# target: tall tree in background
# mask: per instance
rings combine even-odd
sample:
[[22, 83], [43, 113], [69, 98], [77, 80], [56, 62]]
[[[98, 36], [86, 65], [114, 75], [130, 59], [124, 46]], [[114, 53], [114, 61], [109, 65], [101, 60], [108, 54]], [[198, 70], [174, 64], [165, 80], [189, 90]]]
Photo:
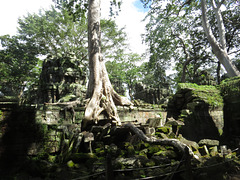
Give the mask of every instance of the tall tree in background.
[[49, 10], [40, 10], [39, 14], [33, 13], [18, 19], [19, 28], [18, 29], [19, 38], [25, 42], [31, 43], [38, 48], [39, 55], [50, 55], [56, 57], [60, 56], [63, 54], [68, 54], [73, 53], [78, 61], [75, 63], [81, 64], [84, 68], [87, 64], [87, 50], [86, 46], [87, 42], [87, 24], [86, 19], [83, 18], [79, 20], [73, 20], [73, 16], [69, 14], [66, 8], [57, 9], [53, 7]]
[[207, 36], [209, 42], [211, 46], [214, 53], [220, 62], [224, 67], [230, 77], [236, 76], [240, 76], [240, 73], [232, 62], [227, 52], [226, 39], [226, 34], [222, 16], [221, 11], [220, 9], [224, 1], [224, 0], [218, 1], [220, 0], [211, 0], [212, 7], [214, 11], [216, 19], [217, 19], [217, 25], [219, 34], [220, 42], [218, 42], [211, 29], [207, 16], [207, 7], [206, 0], [201, 0], [202, 20], [203, 28]]
[[[165, 63], [171, 59], [175, 59], [179, 61], [179, 56], [186, 60], [181, 62], [182, 66], [182, 76], [181, 81], [185, 81], [184, 76], [190, 72], [189, 66], [196, 62], [204, 67], [203, 63], [214, 62], [208, 58], [211, 58], [211, 53], [208, 47], [213, 45], [209, 40], [209, 35], [207, 39], [208, 44], [203, 43], [206, 38], [202, 35], [201, 28], [207, 23], [208, 30], [211, 32], [215, 26], [215, 22], [208, 23], [206, 16], [208, 15], [209, 19], [216, 19], [213, 13], [211, 15], [211, 8], [206, 14], [206, 8], [202, 8], [204, 14], [201, 14], [201, 5], [206, 1], [201, 1], [201, 2], [193, 0], [179, 1], [172, 0], [168, 1], [162, 0], [142, 0], [146, 5], [150, 2], [150, 10], [147, 19], [151, 21], [147, 26], [148, 32], [147, 41], [150, 45], [150, 53], [154, 52], [153, 57], [165, 59], [162, 63], [165, 67]], [[226, 38], [219, 30], [219, 28], [215, 28], [210, 37], [214, 39], [215, 49], [213, 53], [221, 53], [216, 57], [227, 57], [226, 51], [221, 50], [222, 46], [217, 40], [222, 38]], [[229, 76], [233, 76], [238, 74], [238, 72], [231, 61], [232, 60], [228, 57], [226, 61], [222, 62], [222, 59], [219, 59], [227, 71]], [[220, 1], [225, 3], [227, 10], [236, 11], [237, 4], [236, 0], [232, 2]], [[231, 25], [236, 27], [234, 32], [227, 31], [226, 37], [232, 37], [232, 35], [237, 36], [236, 31], [237, 23], [230, 23]], [[203, 54], [200, 56], [192, 51], [196, 45], [198, 46], [195, 50], [199, 49], [199, 53]], [[217, 27], [224, 28], [223, 23], [218, 20]], [[233, 38], [227, 38], [227, 43], [224, 44], [231, 45]], [[205, 17], [200, 26], [198, 24], [200, 20], [199, 15]], [[193, 43], [194, 39], [197, 37], [202, 37], [198, 41]], [[197, 55], [198, 62], [194, 60], [193, 54]], [[228, 46], [227, 50], [237, 48], [232, 46]], [[229, 9], [229, 5], [235, 6], [236, 8]], [[218, 17], [220, 12], [220, 5], [219, 5], [218, 11]], [[181, 51], [179, 51], [179, 46], [183, 47]], [[203, 57], [208, 57], [205, 61]], [[192, 39], [189, 38], [192, 33]], [[212, 5], [216, 1], [212, 1]], [[202, 45], [201, 49], [198, 48]], [[219, 51], [215, 51], [217, 48]]]
[[175, 63], [175, 69], [177, 74], [176, 79], [177, 82], [194, 82], [194, 77], [197, 76], [198, 71], [202, 68], [208, 64], [210, 65], [210, 52], [206, 50], [208, 47], [204, 35], [201, 31], [199, 27], [200, 21], [199, 15], [190, 13], [188, 14], [184, 11], [179, 14], [178, 10], [181, 4], [182, 3], [171, 3], [171, 2], [164, 4], [159, 3], [159, 1], [155, 1], [151, 3], [151, 8], [146, 18], [147, 23], [146, 28], [147, 32], [145, 36], [145, 41], [149, 46], [150, 59], [147, 67], [153, 71], [155, 79], [159, 82], [164, 82], [161, 84], [159, 83], [160, 86], [164, 85], [166, 79], [168, 79], [166, 76], [166, 70], [170, 70], [171, 64]]
[[[130, 53], [124, 54], [126, 53], [122, 53], [117, 56], [114, 56], [114, 60], [112, 61], [107, 61], [106, 64], [107, 70], [109, 74], [110, 80], [113, 85], [115, 90], [122, 95], [129, 95], [131, 99], [134, 99], [134, 87], [136, 83], [142, 81], [143, 77], [141, 72], [143, 69], [139, 66], [137, 66], [137, 63], [141, 62], [142, 58], [137, 54], [133, 53], [128, 54]], [[127, 89], [128, 91], [125, 90]]]

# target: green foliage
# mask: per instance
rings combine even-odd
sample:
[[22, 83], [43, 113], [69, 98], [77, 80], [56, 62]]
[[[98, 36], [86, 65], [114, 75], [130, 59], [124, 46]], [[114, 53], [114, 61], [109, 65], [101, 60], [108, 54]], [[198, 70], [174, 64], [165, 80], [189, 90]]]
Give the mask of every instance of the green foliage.
[[77, 22], [73, 21], [73, 16], [69, 15], [67, 10], [65, 9], [58, 10], [53, 7], [50, 10], [42, 11], [38, 14], [30, 14], [18, 20], [19, 26], [18, 31], [22, 40], [28, 42], [37, 46], [39, 51], [38, 53], [44, 55], [60, 56], [63, 54], [68, 54], [73, 53], [79, 61], [78, 64], [86, 64], [87, 58], [86, 59], [87, 54], [87, 50], [86, 46], [87, 40], [87, 23], [85, 19], [85, 21]]
[[[59, 9], [65, 8], [68, 12], [68, 13], [72, 15], [74, 19], [75, 22], [75, 20], [79, 20], [85, 18], [86, 18], [86, 14], [88, 9], [88, 0], [54, 0], [54, 1], [56, 5]], [[118, 15], [118, 13], [121, 7], [122, 1], [123, 0], [111, 0], [110, 3], [110, 16], [114, 16]]]
[[[145, 41], [149, 46], [150, 57], [149, 66], [153, 73], [156, 73], [155, 77], [161, 77], [157, 74], [161, 74], [164, 78], [164, 72], [174, 63], [175, 65], [173, 69], [177, 71], [174, 78], [175, 82], [188, 82], [200, 84], [210, 84], [207, 80], [214, 78], [216, 78], [212, 80], [216, 81], [218, 72], [217, 63], [211, 51], [209, 51], [209, 43], [202, 29], [201, 14], [199, 11], [200, 7], [200, 1], [190, 1], [186, 0], [182, 1], [170, 0], [171, 1], [161, 0], [154, 1], [150, 0], [142, 0], [145, 6], [149, 7], [150, 9], [146, 18], [147, 23], [146, 28], [147, 32], [145, 35]], [[236, 58], [239, 54], [239, 36], [238, 36], [240, 28], [238, 21], [236, 21], [239, 17], [239, 7], [236, 1], [232, 2], [224, 1], [226, 9], [227, 10], [222, 12], [226, 31], [226, 40], [229, 52], [233, 53]], [[209, 10], [208, 17], [209, 15], [210, 22], [214, 35], [219, 39], [216, 19], [212, 10]], [[209, 75], [208, 77], [202, 77], [200, 73], [203, 70], [207, 71]], [[159, 73], [160, 69], [163, 73]]]
[[[179, 2], [172, 0], [174, 1], [151, 1], [151, 8], [146, 18], [149, 22], [146, 26], [147, 34], [146, 32], [145, 39], [146, 43], [150, 45], [150, 53], [149, 68], [154, 72], [155, 76], [161, 78], [162, 81], [165, 76], [165, 72], [171, 65], [172, 61], [176, 62], [175, 63], [175, 70], [177, 70], [177, 82], [183, 81], [187, 81], [191, 80], [196, 73], [199, 67], [204, 65], [200, 59], [204, 60], [209, 57], [204, 57], [207, 51], [201, 51], [206, 48], [205, 44], [206, 38], [203, 37], [203, 32], [199, 31], [200, 17], [195, 14], [191, 14], [187, 13], [186, 9], [180, 9], [183, 2]], [[192, 11], [197, 11], [197, 6], [195, 10], [192, 6]], [[189, 74], [186, 74], [186, 66]], [[161, 2], [165, 2], [163, 3], [167, 5], [162, 5]], [[195, 24], [193, 22], [194, 20]]]
[[164, 126], [162, 127], [160, 127], [156, 128], [156, 133], [160, 132], [166, 134], [170, 133], [171, 130], [170, 127]]
[[126, 41], [126, 36], [127, 36], [124, 30], [126, 29], [122, 28], [119, 29], [117, 25], [114, 21], [110, 19], [108, 20], [102, 19], [100, 23], [101, 25], [101, 47], [102, 53], [105, 60], [111, 60], [118, 59], [128, 47]]
[[178, 86], [178, 91], [182, 90], [187, 89], [191, 90], [191, 94], [192, 98], [194, 98], [193, 102], [198, 102], [202, 101], [206, 103], [210, 106], [214, 108], [217, 107], [223, 107], [223, 99], [221, 95], [220, 90], [215, 86], [199, 85], [191, 83], [179, 83]]
[[126, 54], [122, 53], [117, 56], [113, 57], [114, 59], [115, 60], [106, 62], [106, 67], [108, 71], [110, 80], [114, 87], [117, 92], [123, 95], [127, 91], [123, 88], [125, 84], [129, 90], [130, 97], [133, 93], [133, 89], [135, 84], [140, 80], [141, 76], [141, 67], [140, 67], [136, 65], [141, 59], [141, 57], [137, 54]]
[[18, 95], [23, 92], [24, 88], [28, 87], [35, 82], [36, 78], [38, 78], [39, 70], [38, 63], [39, 65], [39, 60], [36, 56], [38, 51], [37, 52], [37, 47], [32, 44], [27, 42], [23, 42], [16, 36], [10, 37], [9, 35], [5, 35], [0, 37], [1, 48], [0, 51], [0, 90], [6, 95]]
[[81, 20], [86, 18], [86, 14], [88, 6], [88, 0], [54, 0], [55, 3], [57, 8], [60, 9], [66, 9], [69, 15], [70, 14], [72, 16], [74, 21]]
[[221, 92], [223, 96], [232, 96], [239, 95], [240, 91], [240, 77], [232, 77], [234, 78], [229, 78], [221, 82], [220, 86]]
[[[76, 19], [73, 14], [69, 13], [67, 5], [67, 1], [59, 1], [60, 4], [57, 9], [53, 7], [49, 10], [42, 10], [37, 14], [28, 14], [18, 20], [19, 25], [18, 32], [18, 36], [11, 37], [6, 35], [1, 37], [0, 64], [0, 88], [4, 95], [6, 91], [10, 91], [14, 94], [18, 94], [25, 89], [29, 90], [34, 89], [33, 85], [37, 83], [42, 65], [42, 61], [37, 58], [40, 57], [45, 57], [45, 55], [62, 58], [60, 57], [71, 54], [75, 56], [76, 61], [74, 62], [83, 72], [87, 72], [87, 58], [88, 54], [87, 49], [87, 22], [86, 18], [82, 17], [80, 19]], [[124, 29], [118, 29], [115, 22], [111, 20], [101, 20], [102, 26], [102, 48], [105, 60], [107, 61], [121, 55], [126, 47]], [[68, 3], [77, 5], [77, 1], [68, 1]], [[60, 62], [62, 66], [65, 62], [64, 59]]]

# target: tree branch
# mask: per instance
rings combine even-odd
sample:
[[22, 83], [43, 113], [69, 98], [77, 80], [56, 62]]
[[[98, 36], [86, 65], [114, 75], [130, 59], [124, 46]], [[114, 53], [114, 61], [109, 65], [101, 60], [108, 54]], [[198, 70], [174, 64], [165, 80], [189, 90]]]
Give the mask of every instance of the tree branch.
[[216, 6], [215, 0], [212, 0], [212, 3], [213, 9], [215, 13], [217, 20], [218, 28], [220, 35], [220, 39], [221, 45], [223, 50], [226, 50], [226, 39], [225, 34], [226, 34], [224, 25], [223, 20], [221, 13], [221, 12], [220, 8], [222, 4], [220, 3], [222, 2], [218, 2], [218, 3]]
[[182, 38], [179, 36], [175, 34], [174, 35], [172, 31], [172, 35], [176, 37], [181, 41], [179, 42], [183, 45], [182, 46], [185, 56], [186, 60], [183, 65], [183, 70], [182, 74], [181, 81], [183, 84], [186, 80], [186, 77], [185, 79], [186, 75], [187, 66], [191, 61], [192, 60], [189, 56], [189, 52], [188, 54], [186, 46]]
[[201, 0], [202, 17], [202, 21], [203, 27], [209, 41], [209, 42], [211, 45], [213, 49], [220, 49], [220, 48], [216, 39], [213, 34], [212, 30], [211, 30], [209, 22], [208, 23], [207, 12], [206, 14], [207, 9], [206, 0]]

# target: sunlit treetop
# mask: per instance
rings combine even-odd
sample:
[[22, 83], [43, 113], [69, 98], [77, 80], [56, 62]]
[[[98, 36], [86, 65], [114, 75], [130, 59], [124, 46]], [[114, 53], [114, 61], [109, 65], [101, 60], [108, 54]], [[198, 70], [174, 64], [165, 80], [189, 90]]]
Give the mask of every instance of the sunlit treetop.
[[[86, 18], [86, 13], [88, 9], [88, 1], [90, 0], [53, 0], [53, 1], [56, 5], [57, 8], [66, 8], [70, 14], [72, 14], [75, 20], [79, 20], [82, 18]], [[122, 4], [122, 0], [111, 0], [110, 3], [110, 16], [116, 16], [120, 10], [121, 4]]]

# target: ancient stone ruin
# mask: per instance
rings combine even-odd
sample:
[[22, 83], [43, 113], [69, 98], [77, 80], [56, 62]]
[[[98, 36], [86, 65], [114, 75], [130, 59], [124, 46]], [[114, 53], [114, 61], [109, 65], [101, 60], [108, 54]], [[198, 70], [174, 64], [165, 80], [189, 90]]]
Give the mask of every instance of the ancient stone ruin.
[[85, 96], [86, 86], [86, 73], [83, 67], [79, 64], [77, 59], [73, 55], [64, 55], [58, 58], [49, 56], [43, 63], [42, 71], [40, 77], [38, 92], [37, 101], [38, 104], [48, 103], [65, 102], [71, 101], [80, 98], [82, 101]]
[[179, 128], [179, 133], [183, 135], [186, 138], [190, 140], [198, 141], [202, 139], [219, 139], [223, 132], [224, 123], [223, 116], [223, 99], [220, 91], [214, 86], [200, 86], [193, 84], [184, 83], [177, 86], [179, 86], [177, 91], [169, 102], [168, 107], [168, 117], [172, 117], [179, 120], [185, 124]]
[[[177, 92], [169, 99], [168, 104], [152, 104], [139, 100], [134, 100], [134, 108], [118, 107], [119, 115], [123, 125], [117, 126], [113, 124], [102, 114], [98, 124], [93, 124], [86, 129], [82, 131], [81, 123], [84, 117], [85, 104], [84, 99], [86, 75], [82, 72], [82, 68], [77, 65], [73, 57], [63, 56], [60, 58], [48, 57], [44, 62], [36, 98], [32, 100], [30, 104], [20, 104], [17, 98], [5, 96], [0, 97], [0, 169], [1, 177], [10, 177], [14, 176], [18, 179], [41, 177], [43, 179], [138, 179], [146, 178], [173, 179], [223, 179], [237, 173], [240, 165], [238, 157], [239, 153], [236, 148], [239, 147], [239, 82], [239, 78], [223, 82], [219, 87], [213, 86], [199, 86], [195, 84], [179, 84]], [[179, 148], [169, 141], [183, 144], [189, 148]], [[157, 96], [159, 102], [169, 94], [162, 92], [163, 96], [155, 95], [150, 98]]]

